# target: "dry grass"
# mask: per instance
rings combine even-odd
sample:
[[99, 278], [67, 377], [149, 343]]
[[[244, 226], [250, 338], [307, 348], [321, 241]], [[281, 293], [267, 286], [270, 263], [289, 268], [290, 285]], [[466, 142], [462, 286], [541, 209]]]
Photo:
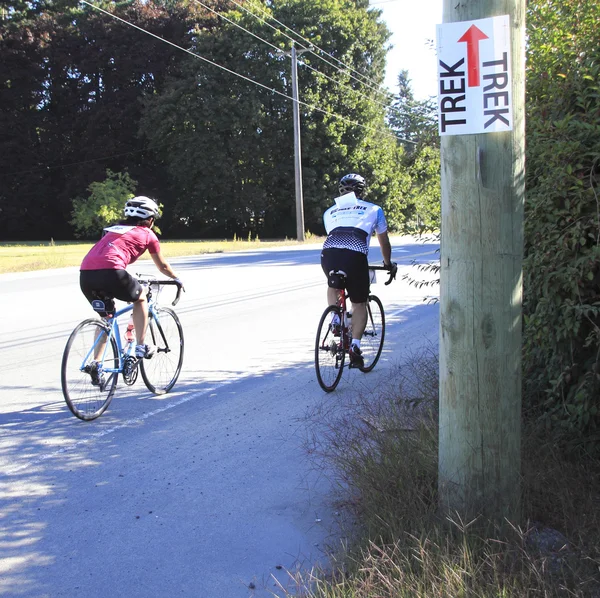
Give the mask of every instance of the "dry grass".
[[[79, 266], [84, 256], [91, 247], [93, 243], [63, 242], [55, 242], [51, 241], [46, 243], [37, 242], [25, 243], [0, 243], [0, 273], [31, 271], [75, 266]], [[268, 241], [231, 239], [231, 240], [193, 241], [161, 241], [162, 250], [167, 259], [190, 255], [226, 252], [301, 244], [294, 240], [272, 240]], [[306, 241], [313, 243], [323, 241], [313, 236]]]
[[333, 402], [330, 395], [322, 407], [309, 414], [310, 439], [306, 446], [319, 468], [335, 472], [337, 484], [336, 507], [348, 514], [352, 525], [340, 531], [351, 539], [331, 557], [335, 564], [330, 571], [316, 571], [294, 579], [297, 587], [311, 588], [302, 595], [317, 598], [446, 598], [557, 597], [600, 598], [600, 463], [596, 460], [568, 461], [549, 441], [526, 434], [522, 459], [523, 481], [523, 526], [506, 523], [501, 528], [480, 519], [466, 522], [457, 517], [441, 520], [437, 508], [437, 389], [438, 369], [436, 355], [430, 350], [413, 355], [398, 371], [393, 384], [348, 402]]

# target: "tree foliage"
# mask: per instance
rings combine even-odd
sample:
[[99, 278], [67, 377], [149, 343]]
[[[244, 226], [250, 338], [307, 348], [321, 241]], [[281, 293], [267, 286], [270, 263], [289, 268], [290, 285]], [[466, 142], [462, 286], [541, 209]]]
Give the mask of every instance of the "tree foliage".
[[421, 233], [425, 232], [438, 231], [441, 223], [441, 175], [440, 148], [434, 145], [419, 146], [407, 159], [408, 171], [410, 182], [410, 187], [407, 194], [407, 205], [405, 209], [407, 225], [404, 229], [408, 231]]
[[[258, 23], [249, 13], [237, 10], [228, 12], [227, 19], [216, 31], [199, 31], [193, 38], [193, 52], [229, 70], [190, 57], [187, 61], [184, 76], [171, 80], [164, 92], [148, 98], [141, 130], [152, 144], [167, 140], [170, 147], [158, 151], [173, 182], [176, 215], [189, 236], [258, 232], [263, 236], [295, 234], [295, 190], [293, 113], [289, 35]], [[298, 69], [305, 224], [307, 230], [322, 233], [321, 215], [337, 191], [337, 180], [347, 172], [357, 170], [369, 180], [370, 199], [389, 207], [393, 223], [401, 224], [402, 178], [398, 167], [401, 151], [384, 122], [384, 110], [365, 81], [377, 89], [383, 78], [384, 46], [390, 32], [377, 20], [378, 11], [368, 11], [366, 2], [327, 0], [308, 3], [296, 0], [263, 3], [261, 14], [272, 16], [298, 34], [296, 44], [300, 54]], [[325, 61], [318, 59], [323, 53], [301, 51], [309, 46], [306, 39], [330, 55]], [[335, 57], [351, 67], [353, 72], [339, 69]], [[252, 12], [261, 10], [254, 2]]]
[[531, 0], [528, 8], [527, 105], [527, 191], [525, 230], [524, 292], [524, 376], [526, 405], [570, 447], [600, 446], [600, 175], [600, 39], [598, 33], [600, 5], [596, 0]]
[[440, 226], [441, 206], [440, 148], [437, 126], [436, 104], [433, 99], [419, 100], [415, 98], [407, 71], [402, 70], [398, 77], [399, 91], [392, 104], [389, 116], [389, 123], [405, 150], [402, 163], [405, 169], [409, 183], [405, 196], [406, 201], [403, 208], [404, 230], [421, 232], [438, 230]]
[[[128, 172], [139, 184], [139, 193], [159, 198], [165, 205], [164, 232], [171, 236], [227, 235], [260, 232], [262, 236], [281, 236], [295, 232], [294, 144], [289, 50], [293, 39], [301, 54], [298, 72], [300, 99], [305, 220], [307, 229], [322, 233], [321, 214], [337, 191], [337, 179], [350, 170], [361, 171], [369, 180], [370, 198], [389, 209], [392, 225], [401, 226], [404, 215], [402, 207], [408, 182], [400, 167], [402, 152], [383, 117], [388, 95], [378, 90], [383, 78], [386, 41], [390, 34], [366, 0], [320, 0], [308, 3], [299, 0], [255, 1], [248, 5], [212, 0], [209, 9], [196, 2], [165, 0], [96, 1], [104, 13], [72, 0], [8, 2], [8, 17], [0, 22], [0, 54], [0, 236], [4, 238], [70, 238], [74, 233], [71, 216], [73, 198], [84, 196], [91, 183], [102, 179], [107, 168], [114, 172]], [[304, 53], [309, 41], [325, 51]]]
[[75, 236], [89, 238], [99, 237], [103, 228], [119, 221], [123, 216], [123, 207], [126, 201], [135, 195], [136, 182], [126, 173], [114, 173], [108, 168], [105, 181], [91, 183], [88, 188], [89, 196], [76, 198], [73, 202], [73, 210], [71, 224], [75, 227]]
[[[0, 24], [0, 141], [0, 238], [69, 238], [74, 233], [69, 223], [73, 198], [83, 195], [90, 183], [102, 179], [107, 167], [116, 172], [126, 169], [141, 183], [143, 193], [159, 196], [167, 184], [160, 164], [153, 160], [149, 149], [137, 133], [142, 109], [141, 96], [159, 92], [167, 75], [175, 75], [184, 53], [142, 32], [71, 0], [51, 2], [15, 3]], [[155, 34], [185, 46], [193, 22], [202, 23], [202, 15], [180, 3], [136, 0], [122, 3], [102, 2], [97, 4], [123, 19]]]

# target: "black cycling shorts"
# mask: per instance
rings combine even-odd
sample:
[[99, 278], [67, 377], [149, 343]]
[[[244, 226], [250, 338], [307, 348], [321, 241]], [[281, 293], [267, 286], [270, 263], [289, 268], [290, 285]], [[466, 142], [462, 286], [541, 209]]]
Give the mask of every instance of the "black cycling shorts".
[[127, 302], [134, 302], [138, 300], [142, 291], [142, 287], [138, 280], [132, 276], [125, 270], [104, 269], [99, 270], [84, 270], [80, 271], [80, 287], [87, 300], [91, 303], [94, 299], [98, 299], [97, 293], [98, 293]]
[[346, 286], [350, 300], [354, 303], [366, 303], [369, 295], [370, 281], [367, 255], [360, 252], [347, 249], [331, 248], [321, 250], [321, 261], [322, 269], [327, 277], [331, 270], [343, 270], [346, 274]]

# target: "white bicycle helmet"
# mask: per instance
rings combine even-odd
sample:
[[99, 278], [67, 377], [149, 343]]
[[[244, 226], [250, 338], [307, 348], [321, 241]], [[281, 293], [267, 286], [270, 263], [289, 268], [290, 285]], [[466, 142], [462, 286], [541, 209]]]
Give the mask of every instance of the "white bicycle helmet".
[[144, 196], [137, 196], [127, 201], [124, 208], [124, 213], [126, 217], [135, 217], [145, 219], [152, 217], [157, 218], [160, 213], [157, 203], [153, 200]]

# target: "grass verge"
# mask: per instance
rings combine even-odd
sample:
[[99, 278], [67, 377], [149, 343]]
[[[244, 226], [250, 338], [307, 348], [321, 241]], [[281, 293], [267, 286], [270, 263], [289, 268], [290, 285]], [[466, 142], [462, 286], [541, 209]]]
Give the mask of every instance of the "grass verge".
[[322, 407], [309, 414], [310, 440], [306, 447], [320, 469], [334, 471], [337, 484], [336, 507], [348, 513], [353, 524], [342, 531], [350, 540], [334, 554], [332, 569], [293, 577], [296, 588], [305, 588], [304, 595], [316, 598], [438, 598], [563, 597], [600, 598], [600, 462], [593, 460], [568, 461], [548, 440], [525, 433], [522, 458], [523, 492], [523, 526], [506, 524], [501, 530], [481, 520], [440, 519], [437, 508], [437, 356], [430, 349], [412, 356], [398, 371], [394, 383], [351, 401], [332, 403], [330, 395]]
[[[92, 247], [92, 243], [68, 242], [57, 242], [52, 241], [45, 243], [38, 242], [18, 243], [0, 243], [0, 273], [19, 272], [79, 266], [87, 251]], [[294, 240], [252, 240], [223, 240], [199, 241], [178, 240], [170, 241], [161, 241], [161, 247], [164, 254], [167, 259], [190, 255], [227, 252], [302, 244]], [[312, 236], [308, 241], [314, 243], [323, 240]]]

